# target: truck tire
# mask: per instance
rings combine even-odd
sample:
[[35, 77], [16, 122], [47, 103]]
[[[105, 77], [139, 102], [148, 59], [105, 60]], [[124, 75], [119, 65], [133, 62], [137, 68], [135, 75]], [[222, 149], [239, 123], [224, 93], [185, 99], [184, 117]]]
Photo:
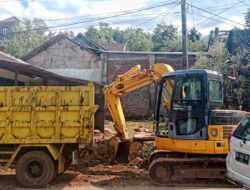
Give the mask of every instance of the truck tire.
[[51, 182], [55, 175], [55, 165], [53, 161], [50, 157], [49, 155], [44, 152], [40, 151], [32, 151], [25, 154], [18, 160], [16, 168], [16, 176], [17, 180], [23, 187], [34, 188], [40, 188], [44, 187], [49, 183]]

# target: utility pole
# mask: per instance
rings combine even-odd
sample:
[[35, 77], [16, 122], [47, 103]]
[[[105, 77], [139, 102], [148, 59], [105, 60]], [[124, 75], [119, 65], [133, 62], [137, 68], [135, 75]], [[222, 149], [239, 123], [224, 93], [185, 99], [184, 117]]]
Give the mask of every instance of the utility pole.
[[181, 6], [182, 22], [182, 43], [183, 59], [183, 67], [186, 67], [186, 69], [189, 69], [188, 59], [188, 55], [187, 38], [187, 32], [186, 15], [186, 0], [181, 0]]

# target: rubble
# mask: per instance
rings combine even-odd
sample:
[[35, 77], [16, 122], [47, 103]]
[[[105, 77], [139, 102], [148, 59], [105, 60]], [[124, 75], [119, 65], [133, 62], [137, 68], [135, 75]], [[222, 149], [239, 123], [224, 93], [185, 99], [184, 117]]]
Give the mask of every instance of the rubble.
[[[116, 133], [112, 127], [109, 127], [106, 126], [103, 133], [98, 130], [94, 130], [94, 143], [91, 147], [87, 147], [83, 150], [81, 152], [80, 158], [79, 162], [83, 165], [89, 166], [93, 166], [101, 164], [105, 164], [110, 166], [115, 163], [116, 163], [115, 158], [115, 154], [117, 151], [119, 140], [116, 135]], [[131, 130], [134, 131], [132, 136], [132, 140], [129, 152], [127, 165], [132, 167], [145, 168], [148, 164], [148, 157], [151, 152], [154, 148], [154, 137], [153, 133], [149, 131], [148, 127], [143, 125], [139, 125], [139, 127], [131, 127]], [[109, 122], [110, 126], [113, 124]], [[108, 121], [106, 121], [106, 125], [107, 123]]]
[[129, 160], [132, 160], [139, 156], [139, 153], [142, 148], [142, 143], [140, 142], [132, 142], [131, 144], [129, 156]]

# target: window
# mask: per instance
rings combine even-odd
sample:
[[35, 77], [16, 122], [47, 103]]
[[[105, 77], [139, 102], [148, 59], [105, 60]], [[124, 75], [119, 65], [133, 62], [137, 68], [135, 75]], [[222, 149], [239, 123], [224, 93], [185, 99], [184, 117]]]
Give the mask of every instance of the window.
[[179, 80], [177, 83], [177, 87], [176, 89], [175, 100], [183, 101], [182, 100], [192, 101], [196, 101], [201, 100], [201, 80], [198, 78], [189, 78], [185, 80]]
[[250, 119], [248, 118], [244, 119], [243, 119], [235, 130], [233, 136], [240, 139], [250, 141]]
[[186, 119], [178, 120], [177, 123], [177, 134], [180, 135], [185, 135], [194, 134], [196, 132], [197, 128], [197, 119], [195, 118], [188, 118]]
[[3, 35], [6, 35], [8, 32], [8, 28], [3, 28], [3, 32], [2, 30]]
[[[159, 105], [158, 116], [157, 132], [157, 136], [158, 135], [166, 137], [168, 133], [168, 125], [170, 113], [171, 101], [174, 84], [174, 80], [173, 78], [169, 78], [165, 80], [161, 87], [161, 92], [159, 88], [158, 95], [161, 99], [160, 99], [161, 101]], [[162, 94], [159, 94], [160, 93]]]
[[172, 95], [173, 87], [174, 83], [174, 79], [167, 79], [164, 83], [162, 89], [162, 103], [164, 106], [168, 111], [170, 110], [170, 106]]
[[211, 80], [209, 82], [209, 101], [214, 102], [221, 102], [222, 100], [222, 85], [221, 81]]

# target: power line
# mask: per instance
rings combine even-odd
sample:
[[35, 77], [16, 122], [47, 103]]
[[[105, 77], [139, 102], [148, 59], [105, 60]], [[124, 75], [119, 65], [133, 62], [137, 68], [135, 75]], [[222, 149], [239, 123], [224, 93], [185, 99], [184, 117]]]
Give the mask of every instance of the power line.
[[[204, 18], [212, 20], [217, 22], [224, 23], [224, 21], [217, 19], [206, 16], [205, 16], [202, 14], [198, 14], [200, 13], [196, 14]], [[226, 25], [234, 27], [234, 25], [230, 23], [225, 23]], [[192, 27], [188, 28], [190, 29], [194, 27], [193, 25]], [[187, 13], [191, 15], [191, 13], [187, 12]]]
[[[172, 12], [179, 4], [179, 3], [175, 5], [168, 10], [162, 13], [161, 13], [155, 17], [153, 17], [153, 18], [143, 22], [144, 23], [142, 23], [138, 25], [135, 26], [137, 27], [142, 26], [147, 23], [153, 20], [157, 19], [157, 22], [156, 20], [157, 24], [159, 19], [156, 18], [160, 17], [160, 19], [161, 21], [163, 17], [164, 18]], [[153, 27], [155, 24], [152, 26]], [[151, 29], [151, 24], [150, 27]], [[148, 30], [150, 30], [149, 28]]]
[[[44, 21], [51, 22], [57, 21], [74, 20], [84, 18], [89, 18], [99, 16], [107, 16], [111, 14], [115, 14], [120, 13], [122, 12], [112, 12], [110, 13], [106, 13], [91, 15], [86, 15], [71, 17], [58, 18], [54, 19], [43, 19]], [[219, 7], [231, 5], [232, 3], [231, 4], [227, 3], [228, 4], [223, 4], [215, 6], [212, 6], [206, 7], [203, 9], [209, 10], [207, 9], [211, 10], [209, 9], [214, 10], [218, 10]], [[178, 2], [180, 1], [175, 1]], [[164, 3], [166, 3], [165, 1]], [[125, 11], [121, 11], [123, 12]], [[217, 9], [214, 9], [215, 8]]]
[[189, 28], [189, 29], [204, 23], [205, 22], [215, 17], [221, 17], [219, 15], [227, 11], [228, 10], [229, 10], [242, 2], [241, 0], [240, 2], [236, 3], [228, 8], [227, 8], [220, 12], [215, 15], [215, 14], [211, 17], [207, 18], [204, 20], [196, 24]]
[[[173, 1], [165, 1], [158, 4], [154, 5], [147, 6], [135, 9], [133, 9], [122, 11], [118, 11], [107, 13], [98, 14], [92, 15], [85, 15], [73, 17], [58, 18], [54, 19], [42, 19], [45, 21], [51, 22], [56, 21], [58, 21], [63, 20], [61, 21], [68, 20], [72, 20], [84, 18], [89, 18], [93, 17], [95, 18], [96, 16], [104, 17], [108, 16], [117, 15], [121, 16], [133, 13], [140, 12], [142, 11], [151, 9], [160, 7], [165, 6], [169, 4], [177, 3], [180, 0], [175, 0]], [[96, 17], [98, 18], [100, 17]]]
[[244, 26], [244, 24], [231, 20], [225, 17], [223, 17], [219, 15], [213, 13], [201, 8], [194, 5], [192, 5], [188, 3], [187, 4], [199, 10], [203, 10], [202, 11], [212, 15], [219, 18], [223, 19], [236, 24], [239, 25]]
[[[232, 4], [229, 4], [226, 6], [217, 7], [203, 8], [204, 9], [211, 12], [212, 11], [220, 11], [230, 7]], [[192, 12], [197, 13], [201, 13], [204, 11], [199, 10], [195, 10]], [[245, 7], [245, 5], [240, 5], [240, 4], [236, 6], [234, 7]]]
[[152, 9], [168, 5], [175, 3], [177, 2], [175, 1], [171, 1], [173, 2], [165, 3], [158, 5], [147, 7], [131, 10], [130, 10], [116, 14], [108, 16], [96, 18], [88, 20], [76, 22], [77, 23], [63, 24], [58, 26], [50, 27], [52, 28], [56, 28], [65, 26], [69, 26], [78, 24], [91, 22], [96, 21], [107, 19], [120, 16], [123, 15], [131, 14], [132, 13], [139, 12]]
[[[194, 11], [193, 7], [191, 7], [192, 17], [193, 25], [194, 23]], [[192, 0], [190, 0], [190, 4], [193, 5]]]
[[148, 29], [147, 27], [147, 30], [151, 30], [154, 26], [158, 24], [163, 20], [165, 19], [167, 15], [169, 15], [174, 9], [175, 11], [175, 9], [179, 4], [173, 7], [173, 8], [169, 10], [167, 14], [163, 15], [163, 17], [161, 17], [161, 18], [157, 20], [157, 22], [152, 24]]
[[[86, 23], [93, 22], [107, 19], [117, 17], [119, 17], [123, 15], [126, 15], [134, 13], [141, 12], [147, 10], [149, 10], [157, 8], [168, 5], [177, 3], [177, 1], [176, 0], [174, 1], [162, 3], [152, 6], [148, 6], [140, 8], [128, 10], [120, 12], [119, 12], [116, 14], [111, 15], [102, 17], [99, 17], [91, 19], [81, 21], [77, 22], [69, 23], [56, 26], [53, 26], [47, 28], [49, 29], [54, 29], [63, 27], [67, 26], [71, 26]], [[22, 31], [20, 32], [16, 32], [8, 33], [8, 35], [15, 34], [15, 33], [19, 33], [23, 32], [24, 33], [28, 31]], [[38, 31], [43, 29], [33, 29], [29, 31]], [[42, 28], [44, 29], [46, 28]]]

